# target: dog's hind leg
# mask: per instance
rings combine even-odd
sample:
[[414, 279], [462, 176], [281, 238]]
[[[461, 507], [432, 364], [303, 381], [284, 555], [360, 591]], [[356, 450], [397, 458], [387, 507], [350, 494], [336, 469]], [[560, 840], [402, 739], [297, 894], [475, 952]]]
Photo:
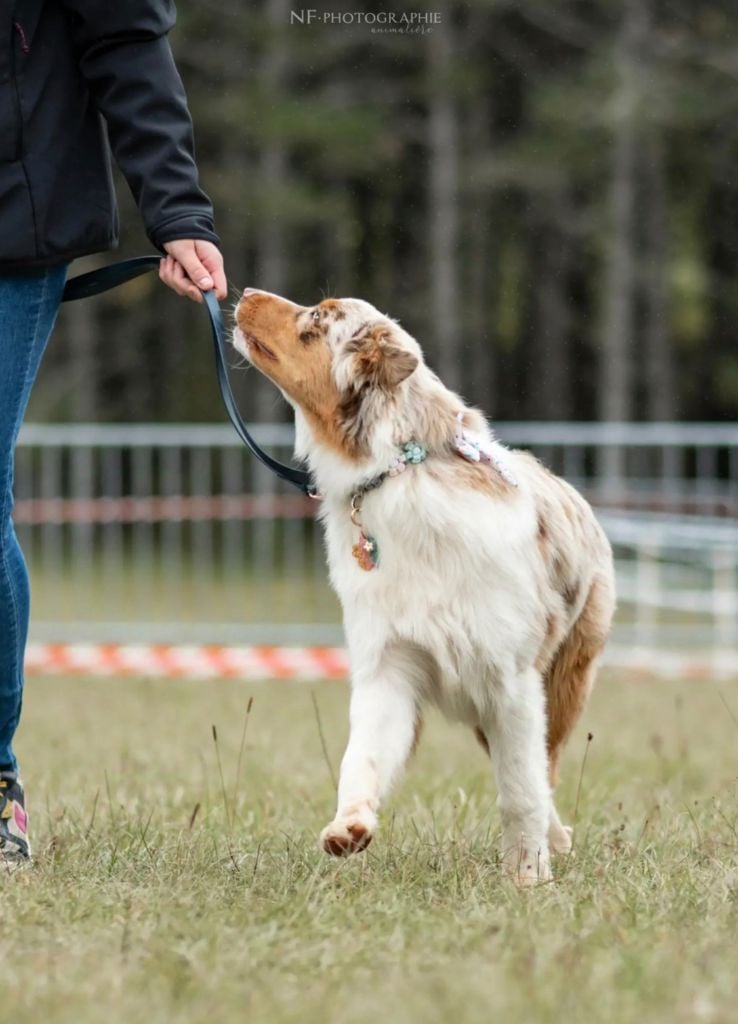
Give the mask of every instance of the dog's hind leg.
[[518, 885], [525, 886], [550, 879], [548, 836], [551, 802], [545, 742], [545, 705], [542, 681], [539, 673], [532, 668], [506, 681], [490, 721], [485, 724], [484, 731], [497, 780], [503, 829], [502, 842], [503, 864]]
[[[614, 589], [610, 577], [598, 577], [592, 585], [580, 615], [559, 648], [545, 678], [547, 705], [547, 741], [550, 780], [552, 789], [557, 785], [559, 760], [564, 746], [581, 714], [593, 685], [599, 656], [607, 638], [614, 606]], [[558, 853], [570, 853], [572, 829], [562, 824], [552, 802], [549, 842], [552, 850]]]
[[384, 659], [383, 665], [375, 678], [354, 680], [350, 710], [350, 736], [341, 766], [336, 817], [321, 833], [320, 842], [325, 851], [336, 856], [344, 856], [364, 849], [372, 839], [377, 823], [377, 813], [380, 803], [400, 774], [417, 741], [420, 727], [417, 693], [412, 681], [402, 669], [401, 659]]

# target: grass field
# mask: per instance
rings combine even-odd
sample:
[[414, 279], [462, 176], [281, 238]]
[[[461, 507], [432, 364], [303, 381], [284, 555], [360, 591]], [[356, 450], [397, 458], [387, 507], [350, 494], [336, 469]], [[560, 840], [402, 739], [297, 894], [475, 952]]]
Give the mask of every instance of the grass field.
[[[406, 781], [384, 816], [382, 831], [367, 854], [339, 863], [316, 851], [316, 834], [332, 815], [334, 772], [345, 740], [347, 691], [340, 683], [318, 685], [29, 680], [20, 743], [37, 859], [32, 869], [1, 880], [3, 974], [0, 1019], [15, 1024], [299, 1022], [303, 1024], [439, 1022], [735, 1022], [738, 1017], [738, 686], [699, 683], [647, 683], [604, 675], [565, 762], [559, 804], [565, 821], [576, 819], [577, 858], [558, 864], [558, 881], [520, 894], [501, 876], [496, 854], [498, 822], [490, 773], [478, 745], [464, 731], [432, 718]], [[323, 753], [312, 696], [316, 699], [328, 758]], [[247, 704], [254, 699], [237, 772]]]

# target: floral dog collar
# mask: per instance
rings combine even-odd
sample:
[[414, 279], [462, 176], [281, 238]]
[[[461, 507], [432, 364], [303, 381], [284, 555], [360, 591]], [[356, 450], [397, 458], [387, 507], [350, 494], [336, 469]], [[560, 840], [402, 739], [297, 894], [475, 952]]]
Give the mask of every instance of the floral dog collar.
[[[362, 570], [370, 571], [379, 565], [379, 551], [376, 539], [364, 531], [360, 517], [362, 504], [365, 494], [379, 487], [387, 479], [405, 471], [408, 465], [418, 465], [427, 459], [427, 448], [421, 443], [411, 439], [404, 444], [388, 468], [358, 487], [351, 497], [350, 516], [352, 523], [360, 529], [359, 541], [352, 546], [352, 553]], [[456, 416], [457, 423], [453, 443], [454, 450], [468, 461], [485, 463], [498, 472], [505, 482], [514, 487], [518, 487], [518, 481], [508, 466], [504, 455], [505, 449], [498, 443], [490, 443], [481, 434], [463, 428], [463, 411]]]
[[352, 523], [360, 529], [359, 541], [352, 547], [352, 553], [363, 570], [370, 571], [379, 565], [379, 551], [375, 538], [365, 533], [362, 527], [360, 517], [361, 507], [365, 494], [379, 487], [387, 478], [396, 476], [405, 471], [407, 465], [418, 465], [427, 459], [427, 449], [419, 442], [412, 440], [405, 443], [386, 471], [376, 476], [360, 486], [351, 496], [350, 515]]

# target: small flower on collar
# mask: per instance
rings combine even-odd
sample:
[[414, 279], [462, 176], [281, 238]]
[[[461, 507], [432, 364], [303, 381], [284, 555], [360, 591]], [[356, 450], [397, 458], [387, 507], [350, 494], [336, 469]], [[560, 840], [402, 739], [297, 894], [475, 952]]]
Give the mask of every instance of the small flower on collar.
[[389, 466], [387, 471], [389, 476], [393, 477], [405, 471], [406, 467], [406, 462], [404, 456], [400, 454], [398, 454]]
[[415, 441], [409, 441], [403, 445], [403, 454], [406, 462], [415, 465], [422, 463], [427, 458], [427, 450], [423, 444]]

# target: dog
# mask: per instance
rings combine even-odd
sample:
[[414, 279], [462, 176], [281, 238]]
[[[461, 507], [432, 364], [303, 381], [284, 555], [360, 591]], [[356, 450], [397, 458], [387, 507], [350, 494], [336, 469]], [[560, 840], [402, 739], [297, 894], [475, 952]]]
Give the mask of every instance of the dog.
[[571, 852], [572, 830], [562, 824], [552, 800], [562, 749], [585, 705], [610, 628], [616, 600], [611, 545], [583, 496], [526, 452], [506, 449], [496, 441], [484, 415], [447, 388], [426, 364], [419, 343], [397, 323], [364, 300], [328, 298], [308, 308], [266, 291], [247, 288], [237, 304], [232, 341], [236, 349], [278, 387], [295, 412], [295, 455], [307, 463], [320, 494], [331, 583], [340, 598], [351, 665], [350, 736], [341, 766], [336, 815], [319, 838], [324, 851], [341, 857], [365, 849], [376, 832], [378, 810], [418, 743], [424, 705], [435, 704], [448, 718], [468, 725], [488, 754], [496, 775], [502, 827], [501, 863], [520, 887], [551, 880], [551, 855]]

